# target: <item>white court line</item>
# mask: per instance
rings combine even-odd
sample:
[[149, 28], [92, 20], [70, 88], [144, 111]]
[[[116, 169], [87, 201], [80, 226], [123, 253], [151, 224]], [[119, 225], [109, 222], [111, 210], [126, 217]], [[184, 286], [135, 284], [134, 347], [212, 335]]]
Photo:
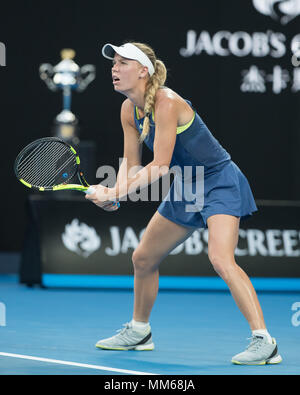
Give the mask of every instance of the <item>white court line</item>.
[[58, 360], [54, 359], [44, 358], [25, 355], [15, 354], [10, 353], [0, 352], [0, 356], [2, 356], [23, 359], [37, 361], [49, 363], [64, 365], [79, 367], [90, 369], [99, 370], [109, 371], [114, 372], [135, 375], [156, 375], [153, 373], [151, 373], [136, 371], [121, 369], [96, 365], [86, 364], [74, 362]]

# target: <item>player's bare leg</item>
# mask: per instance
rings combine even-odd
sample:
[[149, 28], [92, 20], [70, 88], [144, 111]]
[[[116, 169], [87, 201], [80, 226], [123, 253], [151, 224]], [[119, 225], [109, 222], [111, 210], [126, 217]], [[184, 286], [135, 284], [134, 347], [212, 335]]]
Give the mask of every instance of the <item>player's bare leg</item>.
[[133, 320], [147, 322], [148, 320], [157, 295], [159, 283], [159, 266], [161, 262], [174, 248], [180, 244], [192, 234], [193, 230], [176, 224], [170, 221], [156, 212], [150, 221], [147, 227], [140, 243], [133, 254], [134, 276], [134, 307]]

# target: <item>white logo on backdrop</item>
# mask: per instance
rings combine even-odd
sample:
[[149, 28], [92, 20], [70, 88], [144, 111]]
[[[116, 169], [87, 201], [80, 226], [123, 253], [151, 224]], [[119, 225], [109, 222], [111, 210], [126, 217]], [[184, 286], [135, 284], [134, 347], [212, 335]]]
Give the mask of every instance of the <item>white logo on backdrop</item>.
[[[265, 230], [255, 229], [239, 229], [239, 244], [235, 252], [235, 256], [248, 256], [279, 257], [300, 258], [300, 230], [289, 230], [269, 229]], [[131, 253], [137, 248], [145, 230], [138, 231], [129, 226], [123, 231], [119, 226], [112, 226], [109, 228], [110, 238], [110, 244], [104, 248], [104, 254], [112, 257], [121, 254], [127, 254]], [[199, 229], [192, 234], [187, 240], [175, 248], [169, 255], [183, 254], [188, 256], [195, 255], [199, 255], [202, 253], [208, 254], [208, 229]]]
[[[247, 69], [241, 70], [240, 81], [240, 90], [244, 93], [258, 93], [263, 94], [271, 91], [277, 95], [288, 90], [293, 93], [298, 93], [300, 89], [300, 33], [295, 34], [290, 38], [283, 32], [276, 32], [269, 29], [264, 32], [252, 32], [223, 30], [215, 32], [204, 30], [198, 32], [194, 30], [188, 30], [186, 36], [186, 45], [178, 50], [182, 57], [187, 58], [194, 56], [218, 56], [223, 58], [233, 56], [240, 58], [251, 57], [252, 59]], [[259, 12], [285, 24], [300, 15], [300, 0], [253, 0], [253, 4]], [[266, 57], [276, 59], [276, 63], [267, 69], [261, 69], [259, 64], [252, 64], [257, 62]], [[289, 68], [284, 67], [279, 60], [285, 57], [290, 57]]]
[[[272, 74], [267, 74], [265, 71], [261, 70], [256, 66], [252, 65], [249, 70], [244, 70], [242, 73], [242, 77], [241, 92], [251, 92], [262, 93], [266, 92], [266, 85], [269, 81], [272, 85], [273, 93], [278, 94], [288, 87], [288, 83], [291, 79], [288, 70], [282, 68], [278, 65], [274, 66]], [[294, 70], [293, 84], [291, 90], [294, 92], [299, 91], [300, 86], [299, 76], [300, 78], [299, 69]]]
[[84, 223], [80, 223], [78, 219], [74, 219], [71, 223], [65, 226], [65, 231], [62, 235], [62, 240], [65, 247], [69, 250], [85, 258], [86, 258], [100, 248], [101, 244], [101, 240], [94, 228], [89, 226]]
[[269, 16], [275, 20], [278, 20], [281, 24], [285, 25], [286, 24], [295, 18], [300, 14], [300, 0], [253, 0], [253, 4], [257, 11], [265, 15]]
[[249, 70], [244, 70], [242, 73], [243, 79], [241, 87], [241, 91], [244, 92], [265, 92], [266, 90], [264, 75], [265, 73], [257, 68], [254, 64], [253, 66], [251, 66]]

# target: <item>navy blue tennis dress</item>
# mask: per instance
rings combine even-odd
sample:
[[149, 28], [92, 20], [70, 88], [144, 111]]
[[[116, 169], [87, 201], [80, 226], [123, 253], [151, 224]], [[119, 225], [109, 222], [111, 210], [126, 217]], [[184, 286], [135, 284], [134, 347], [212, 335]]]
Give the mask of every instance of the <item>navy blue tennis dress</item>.
[[[186, 100], [194, 111], [194, 117], [188, 124], [177, 128], [177, 137], [170, 165], [170, 170], [175, 175], [169, 191], [158, 208], [159, 213], [166, 218], [180, 225], [191, 228], [207, 228], [207, 219], [213, 214], [229, 214], [244, 219], [253, 214], [257, 209], [253, 195], [247, 179], [236, 164], [232, 160], [229, 154], [213, 136], [201, 118], [193, 108], [191, 102]], [[150, 130], [144, 141], [149, 148], [153, 151], [155, 131], [154, 113], [150, 117]], [[135, 106], [134, 116], [136, 128], [141, 134], [143, 127], [144, 118], [139, 118], [138, 110]]]

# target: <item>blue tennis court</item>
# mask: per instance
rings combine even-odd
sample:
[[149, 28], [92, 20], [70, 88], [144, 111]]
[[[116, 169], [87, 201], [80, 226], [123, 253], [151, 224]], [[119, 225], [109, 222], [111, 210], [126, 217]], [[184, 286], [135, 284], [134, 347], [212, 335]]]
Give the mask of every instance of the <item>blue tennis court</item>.
[[17, 275], [1, 275], [0, 280], [2, 311], [0, 331], [0, 374], [41, 375], [138, 375], [142, 374], [169, 375], [294, 375], [300, 374], [300, 321], [295, 307], [300, 300], [300, 292], [258, 292], [269, 331], [276, 338], [283, 361], [280, 365], [250, 366], [238, 366], [231, 364], [231, 358], [234, 354], [244, 350], [250, 336], [248, 325], [237, 308], [229, 292], [225, 291], [160, 291], [152, 315], [151, 321], [155, 350], [150, 352], [128, 351], [106, 351], [97, 349], [93, 346], [101, 338], [111, 336], [132, 318], [133, 291], [129, 290], [67, 289], [42, 289], [38, 287], [31, 288], [18, 284]]

